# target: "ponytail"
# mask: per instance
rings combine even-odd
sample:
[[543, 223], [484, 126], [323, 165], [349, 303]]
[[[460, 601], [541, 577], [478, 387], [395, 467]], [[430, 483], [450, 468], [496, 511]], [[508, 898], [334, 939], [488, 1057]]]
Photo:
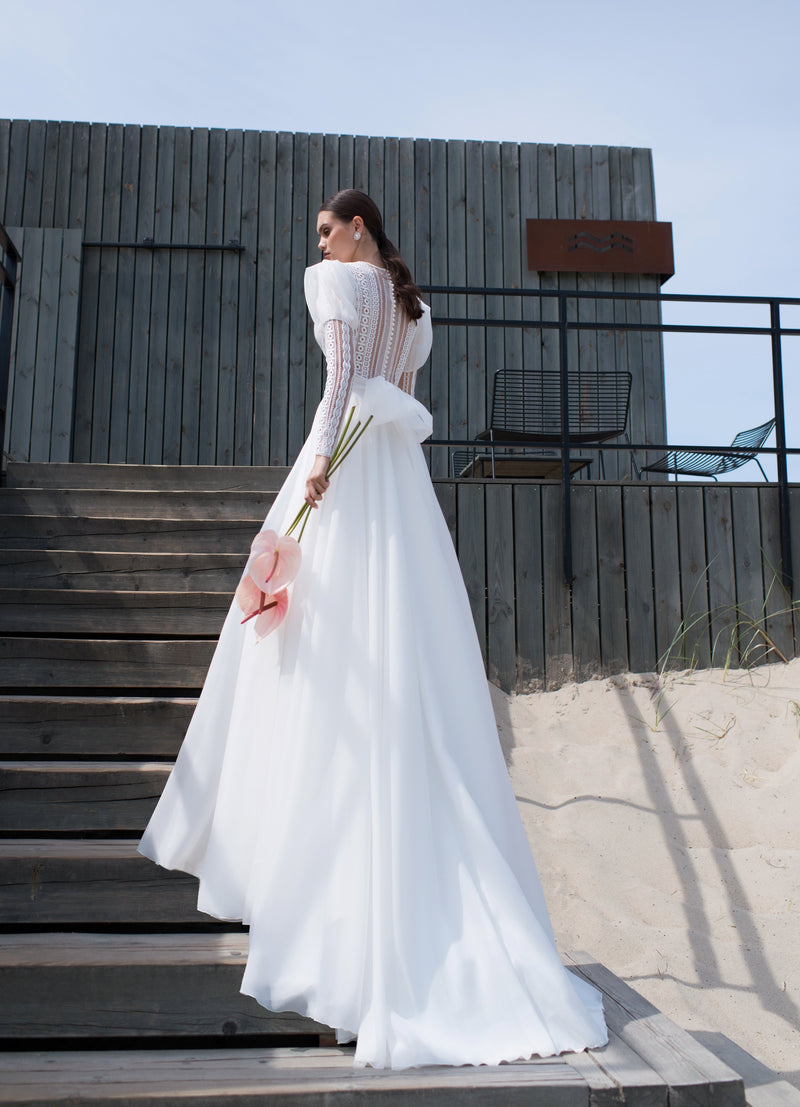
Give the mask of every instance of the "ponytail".
[[384, 231], [380, 211], [372, 199], [364, 193], [354, 189], [346, 189], [337, 193], [322, 205], [320, 211], [330, 211], [343, 221], [350, 222], [357, 214], [363, 219], [364, 224], [376, 243], [379, 252], [389, 272], [396, 301], [411, 320], [418, 320], [424, 312], [420, 304], [420, 292], [409, 269], [395, 245], [389, 240]]

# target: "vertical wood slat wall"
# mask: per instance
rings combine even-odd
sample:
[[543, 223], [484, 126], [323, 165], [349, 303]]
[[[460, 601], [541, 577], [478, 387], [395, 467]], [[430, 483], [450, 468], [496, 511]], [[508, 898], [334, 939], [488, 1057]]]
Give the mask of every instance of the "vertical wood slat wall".
[[[387, 138], [54, 122], [0, 121], [0, 211], [6, 227], [75, 229], [87, 241], [155, 241], [222, 244], [237, 238], [243, 253], [84, 249], [71, 459], [78, 461], [210, 464], [286, 464], [295, 459], [322, 391], [323, 362], [309, 329], [303, 294], [303, 269], [318, 259], [314, 227], [319, 203], [341, 186], [368, 190], [383, 208], [387, 227], [421, 284], [657, 290], [656, 278], [541, 275], [527, 271], [524, 242], [527, 217], [656, 218], [651, 154], [647, 149]], [[436, 437], [469, 437], [485, 427], [493, 372], [502, 366], [557, 367], [556, 337], [552, 331], [436, 327], [433, 356], [419, 383], [418, 396], [432, 408]], [[662, 350], [659, 336], [587, 331], [570, 335], [581, 366], [624, 366], [634, 374], [630, 432], [637, 441], [663, 441], [666, 435]], [[538, 317], [540, 308], [532, 301], [432, 296], [434, 314]], [[638, 321], [653, 305], [582, 305], [587, 320], [604, 311]], [[627, 476], [631, 463], [625, 452], [606, 454], [606, 476]], [[448, 475], [444, 450], [432, 457], [433, 475]]]
[[[457, 481], [435, 480], [435, 487], [458, 553], [490, 679], [505, 689], [524, 692], [558, 687], [565, 682], [626, 671], [647, 672], [667, 668], [749, 665], [796, 656], [800, 648], [800, 609], [783, 590], [777, 570], [778, 493], [775, 485], [669, 484], [582, 482], [573, 488], [574, 566], [576, 577], [571, 596], [561, 577], [560, 489], [557, 482]], [[800, 577], [800, 486], [791, 487], [792, 506], [795, 578]]]
[[73, 230], [9, 227], [9, 236], [26, 259], [25, 267], [20, 266], [15, 297], [12, 339], [12, 370], [9, 380], [4, 450], [11, 458], [41, 462], [62, 462], [71, 460], [72, 426], [78, 322], [82, 231]]

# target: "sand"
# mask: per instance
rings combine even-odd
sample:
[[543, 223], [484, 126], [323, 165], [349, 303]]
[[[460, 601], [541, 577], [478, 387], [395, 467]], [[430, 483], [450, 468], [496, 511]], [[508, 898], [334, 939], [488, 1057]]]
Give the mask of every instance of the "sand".
[[653, 674], [622, 676], [566, 686], [549, 693], [510, 696], [492, 688], [495, 710], [514, 788], [542, 878], [560, 948], [587, 951], [639, 991], [678, 1024], [712, 1045], [714, 1034], [723, 1034], [800, 1088], [800, 660], [742, 671], [708, 670], [668, 674], [660, 683]]

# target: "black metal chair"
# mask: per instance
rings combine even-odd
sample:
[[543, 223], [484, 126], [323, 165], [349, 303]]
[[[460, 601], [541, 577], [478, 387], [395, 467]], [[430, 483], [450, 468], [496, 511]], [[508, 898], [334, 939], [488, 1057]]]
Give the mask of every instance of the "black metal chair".
[[[561, 405], [560, 374], [555, 371], [504, 370], [496, 371], [494, 378], [490, 426], [475, 437], [490, 442], [493, 476], [495, 445], [506, 441], [532, 441], [538, 444], [561, 443]], [[615, 371], [602, 372], [589, 371], [568, 375], [569, 434], [571, 443], [587, 446], [596, 445], [622, 435], [626, 437], [632, 376], [629, 372]], [[602, 451], [600, 455], [601, 470], [604, 474]]]
[[684, 451], [671, 451], [654, 463], [643, 467], [643, 471], [658, 472], [679, 475], [709, 477], [716, 481], [719, 475], [736, 470], [751, 460], [755, 460], [766, 480], [767, 476], [757, 456], [757, 451], [765, 442], [775, 425], [775, 418], [759, 426], [739, 432], [732, 441], [731, 448], [740, 448], [748, 452], [734, 455], [726, 455], [712, 450]]

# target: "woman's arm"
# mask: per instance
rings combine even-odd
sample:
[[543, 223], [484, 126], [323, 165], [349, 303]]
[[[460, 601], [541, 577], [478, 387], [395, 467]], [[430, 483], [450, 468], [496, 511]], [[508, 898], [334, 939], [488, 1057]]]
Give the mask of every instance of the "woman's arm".
[[346, 400], [351, 386], [354, 370], [353, 332], [349, 325], [338, 319], [332, 319], [325, 322], [324, 329], [325, 352], [327, 367], [326, 385], [315, 422], [313, 441], [316, 457], [306, 482], [306, 500], [313, 508], [321, 498], [329, 483], [325, 476], [326, 471], [341, 428]]

